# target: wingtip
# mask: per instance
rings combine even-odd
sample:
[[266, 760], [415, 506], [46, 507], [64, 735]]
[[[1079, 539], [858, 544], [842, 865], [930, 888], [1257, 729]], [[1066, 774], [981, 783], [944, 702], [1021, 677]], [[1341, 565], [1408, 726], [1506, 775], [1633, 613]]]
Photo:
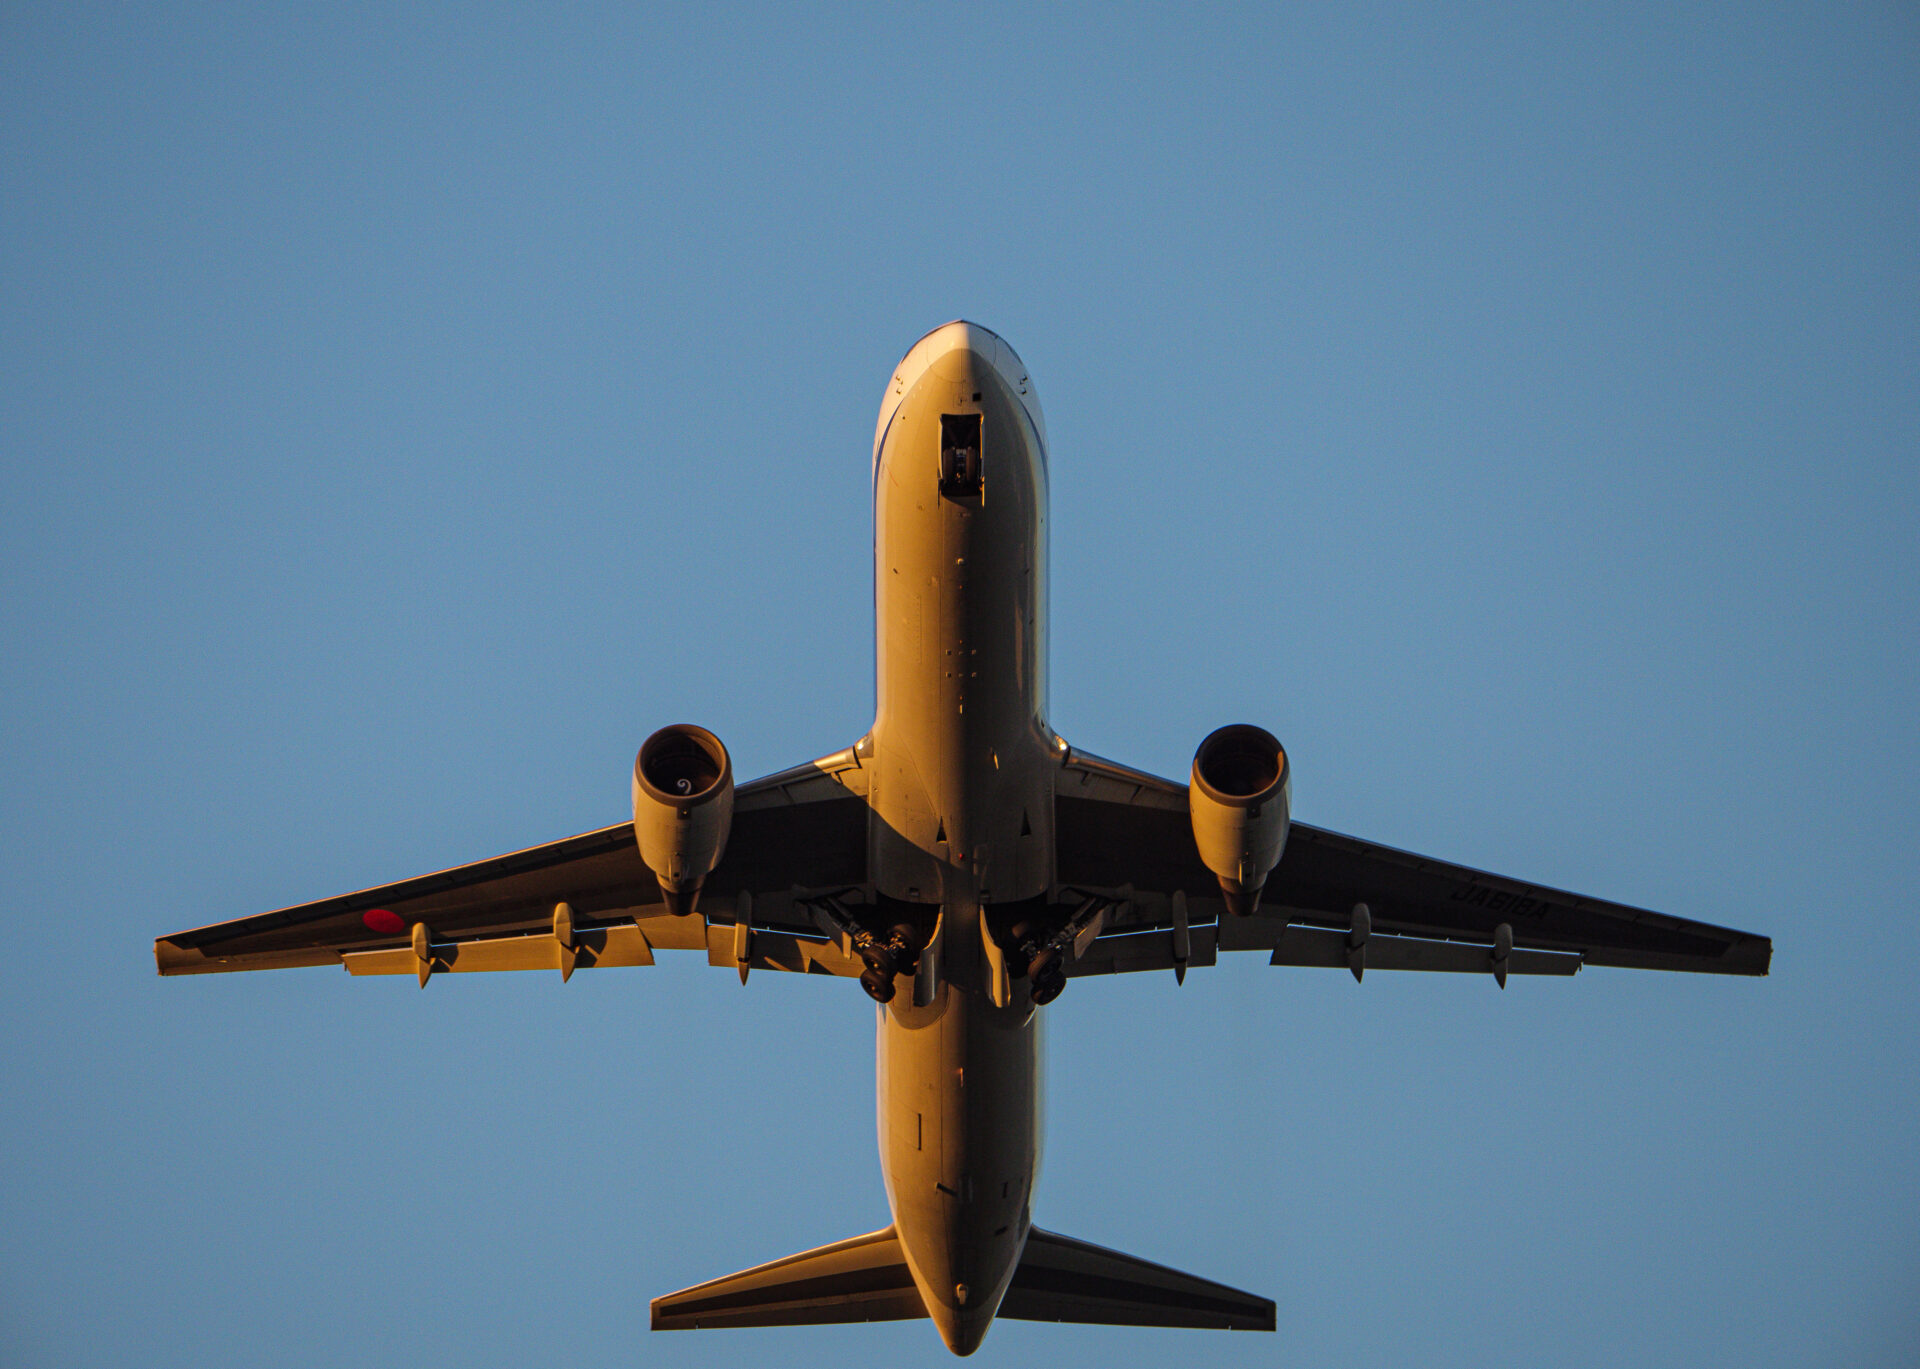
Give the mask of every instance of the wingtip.
[[1759, 977], [1767, 977], [1770, 973], [1773, 944], [1769, 937], [1752, 937], [1729, 948], [1725, 958], [1733, 972]]
[[205, 962], [204, 954], [194, 949], [182, 947], [169, 938], [162, 937], [153, 942], [153, 951], [157, 973], [164, 978], [188, 972], [194, 966]]

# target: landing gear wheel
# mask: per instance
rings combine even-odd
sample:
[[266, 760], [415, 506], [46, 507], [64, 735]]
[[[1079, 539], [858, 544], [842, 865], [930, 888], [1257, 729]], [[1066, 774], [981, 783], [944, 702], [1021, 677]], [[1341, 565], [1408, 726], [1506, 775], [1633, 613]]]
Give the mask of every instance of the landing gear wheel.
[[895, 995], [896, 987], [892, 976], [885, 974], [870, 965], [859, 977], [862, 987], [871, 998], [878, 1003], [883, 1004], [890, 1002]]
[[892, 957], [894, 973], [912, 978], [918, 970], [921, 953], [919, 948], [896, 934], [886, 945], [886, 949]]
[[1066, 979], [1063, 971], [1056, 962], [1045, 966], [1032, 977], [1030, 990], [1032, 1001], [1036, 1006], [1044, 1006], [1057, 998], [1064, 988]]

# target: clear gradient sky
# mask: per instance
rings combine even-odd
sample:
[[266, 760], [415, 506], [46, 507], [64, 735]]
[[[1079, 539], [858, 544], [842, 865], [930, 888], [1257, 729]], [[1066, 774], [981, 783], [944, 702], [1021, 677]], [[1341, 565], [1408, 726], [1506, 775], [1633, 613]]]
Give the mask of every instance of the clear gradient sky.
[[888, 368], [930, 326], [963, 315], [1003, 333], [1032, 368], [1053, 437], [1053, 722], [1075, 745], [1176, 776], [1213, 726], [1259, 721], [1288, 743], [1302, 821], [1775, 938], [1767, 981], [1595, 971], [1552, 983], [1270, 970], [1255, 956], [1197, 973], [1075, 983], [1050, 1013], [1049, 1153], [1035, 1208], [1041, 1224], [1276, 1296], [1276, 1337], [998, 1324], [980, 1354], [998, 1365], [1911, 1365], [1920, 1359], [1920, 871], [1920, 20], [1911, 4], [1567, 6], [924, 7], [49, 6], [0, 8], [0, 694], [6, 959], [0, 1005], [0, 1364], [28, 1366], [937, 1364], [929, 1325], [650, 1335], [650, 1296], [886, 1222], [872, 1124], [871, 1007], [851, 982], [732, 976], [678, 956], [649, 971], [403, 982], [315, 970], [160, 981], [155, 935], [382, 882], [622, 820], [635, 746], [668, 720], [711, 725], [751, 776], [849, 744], [872, 710], [868, 443]]

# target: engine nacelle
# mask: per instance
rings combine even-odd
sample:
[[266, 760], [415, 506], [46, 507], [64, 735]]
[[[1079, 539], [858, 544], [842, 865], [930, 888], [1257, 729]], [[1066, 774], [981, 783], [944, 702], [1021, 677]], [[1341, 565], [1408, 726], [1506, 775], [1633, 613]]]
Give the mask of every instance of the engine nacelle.
[[1290, 821], [1290, 776], [1287, 755], [1276, 738], [1260, 727], [1242, 724], [1224, 727], [1210, 734], [1199, 746], [1192, 765], [1189, 801], [1194, 838], [1203, 863], [1218, 878], [1227, 907], [1234, 915], [1249, 916], [1256, 910], [1263, 885], [1281, 859]]
[[695, 912], [701, 885], [721, 859], [729, 835], [734, 788], [730, 757], [714, 733], [696, 726], [681, 724], [662, 728], [644, 741], [635, 761], [632, 790], [635, 836], [642, 859], [657, 876], [668, 911], [678, 916]]

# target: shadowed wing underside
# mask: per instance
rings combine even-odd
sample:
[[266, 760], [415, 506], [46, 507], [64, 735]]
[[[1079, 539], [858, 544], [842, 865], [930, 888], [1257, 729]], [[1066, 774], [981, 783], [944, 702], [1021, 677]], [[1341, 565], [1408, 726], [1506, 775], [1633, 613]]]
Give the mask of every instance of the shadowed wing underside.
[[[867, 900], [865, 775], [852, 749], [741, 787], [726, 855], [707, 883], [700, 918], [668, 917], [654, 876], [640, 859], [630, 822], [414, 879], [162, 937], [154, 945], [162, 975], [341, 964], [357, 973], [453, 972], [651, 964], [652, 949], [705, 949], [716, 965], [857, 976], [862, 963], [821, 924], [806, 897], [820, 891], [857, 902]], [[1585, 964], [1764, 976], [1772, 956], [1769, 938], [1514, 880], [1294, 822], [1257, 917], [1224, 917], [1216, 881], [1194, 849], [1185, 786], [1079, 752], [1065, 761], [1056, 791], [1057, 888], [1068, 903], [1084, 894], [1110, 899], [1112, 911], [1065, 969], [1070, 976], [1212, 964], [1222, 950], [1267, 950], [1273, 964], [1352, 968], [1355, 904], [1371, 912], [1364, 964], [1378, 970], [1483, 971], [1501, 925], [1511, 928], [1514, 974], [1572, 974]], [[574, 923], [566, 939], [556, 929], [555, 908], [564, 903]], [[425, 956], [407, 933], [422, 926]]]
[[1217, 878], [1200, 862], [1192, 837], [1186, 786], [1077, 752], [1066, 761], [1056, 798], [1059, 883], [1124, 900], [1124, 908], [1067, 973], [1073, 975], [1174, 965], [1168, 934], [1178, 920], [1173, 897], [1177, 893], [1186, 909], [1189, 966], [1210, 964], [1218, 950], [1271, 950], [1273, 963], [1333, 967], [1351, 965], [1355, 905], [1365, 904], [1371, 915], [1365, 965], [1381, 969], [1484, 970], [1501, 926], [1511, 928], [1514, 973], [1571, 974], [1583, 964], [1750, 975], [1767, 974], [1772, 943], [1765, 937], [1540, 886], [1413, 854], [1295, 822], [1255, 917], [1224, 917]]
[[[434, 874], [163, 937], [154, 944], [161, 975], [342, 964], [358, 973], [412, 973], [420, 962], [433, 971], [533, 969], [567, 966], [649, 964], [651, 948], [708, 949], [735, 964], [731, 926], [710, 927], [702, 917], [668, 917], [656, 878], [640, 858], [631, 821]], [[730, 922], [747, 895], [751, 926], [765, 930], [747, 949], [749, 965], [857, 975], [859, 962], [839, 955], [806, 907], [794, 901], [795, 890], [826, 889], [857, 896], [866, 885], [866, 806], [860, 761], [851, 750], [739, 787], [725, 856], [707, 881], [700, 909]], [[556, 906], [568, 905], [571, 947], [556, 935]], [[409, 929], [424, 927], [425, 962], [416, 955]]]

